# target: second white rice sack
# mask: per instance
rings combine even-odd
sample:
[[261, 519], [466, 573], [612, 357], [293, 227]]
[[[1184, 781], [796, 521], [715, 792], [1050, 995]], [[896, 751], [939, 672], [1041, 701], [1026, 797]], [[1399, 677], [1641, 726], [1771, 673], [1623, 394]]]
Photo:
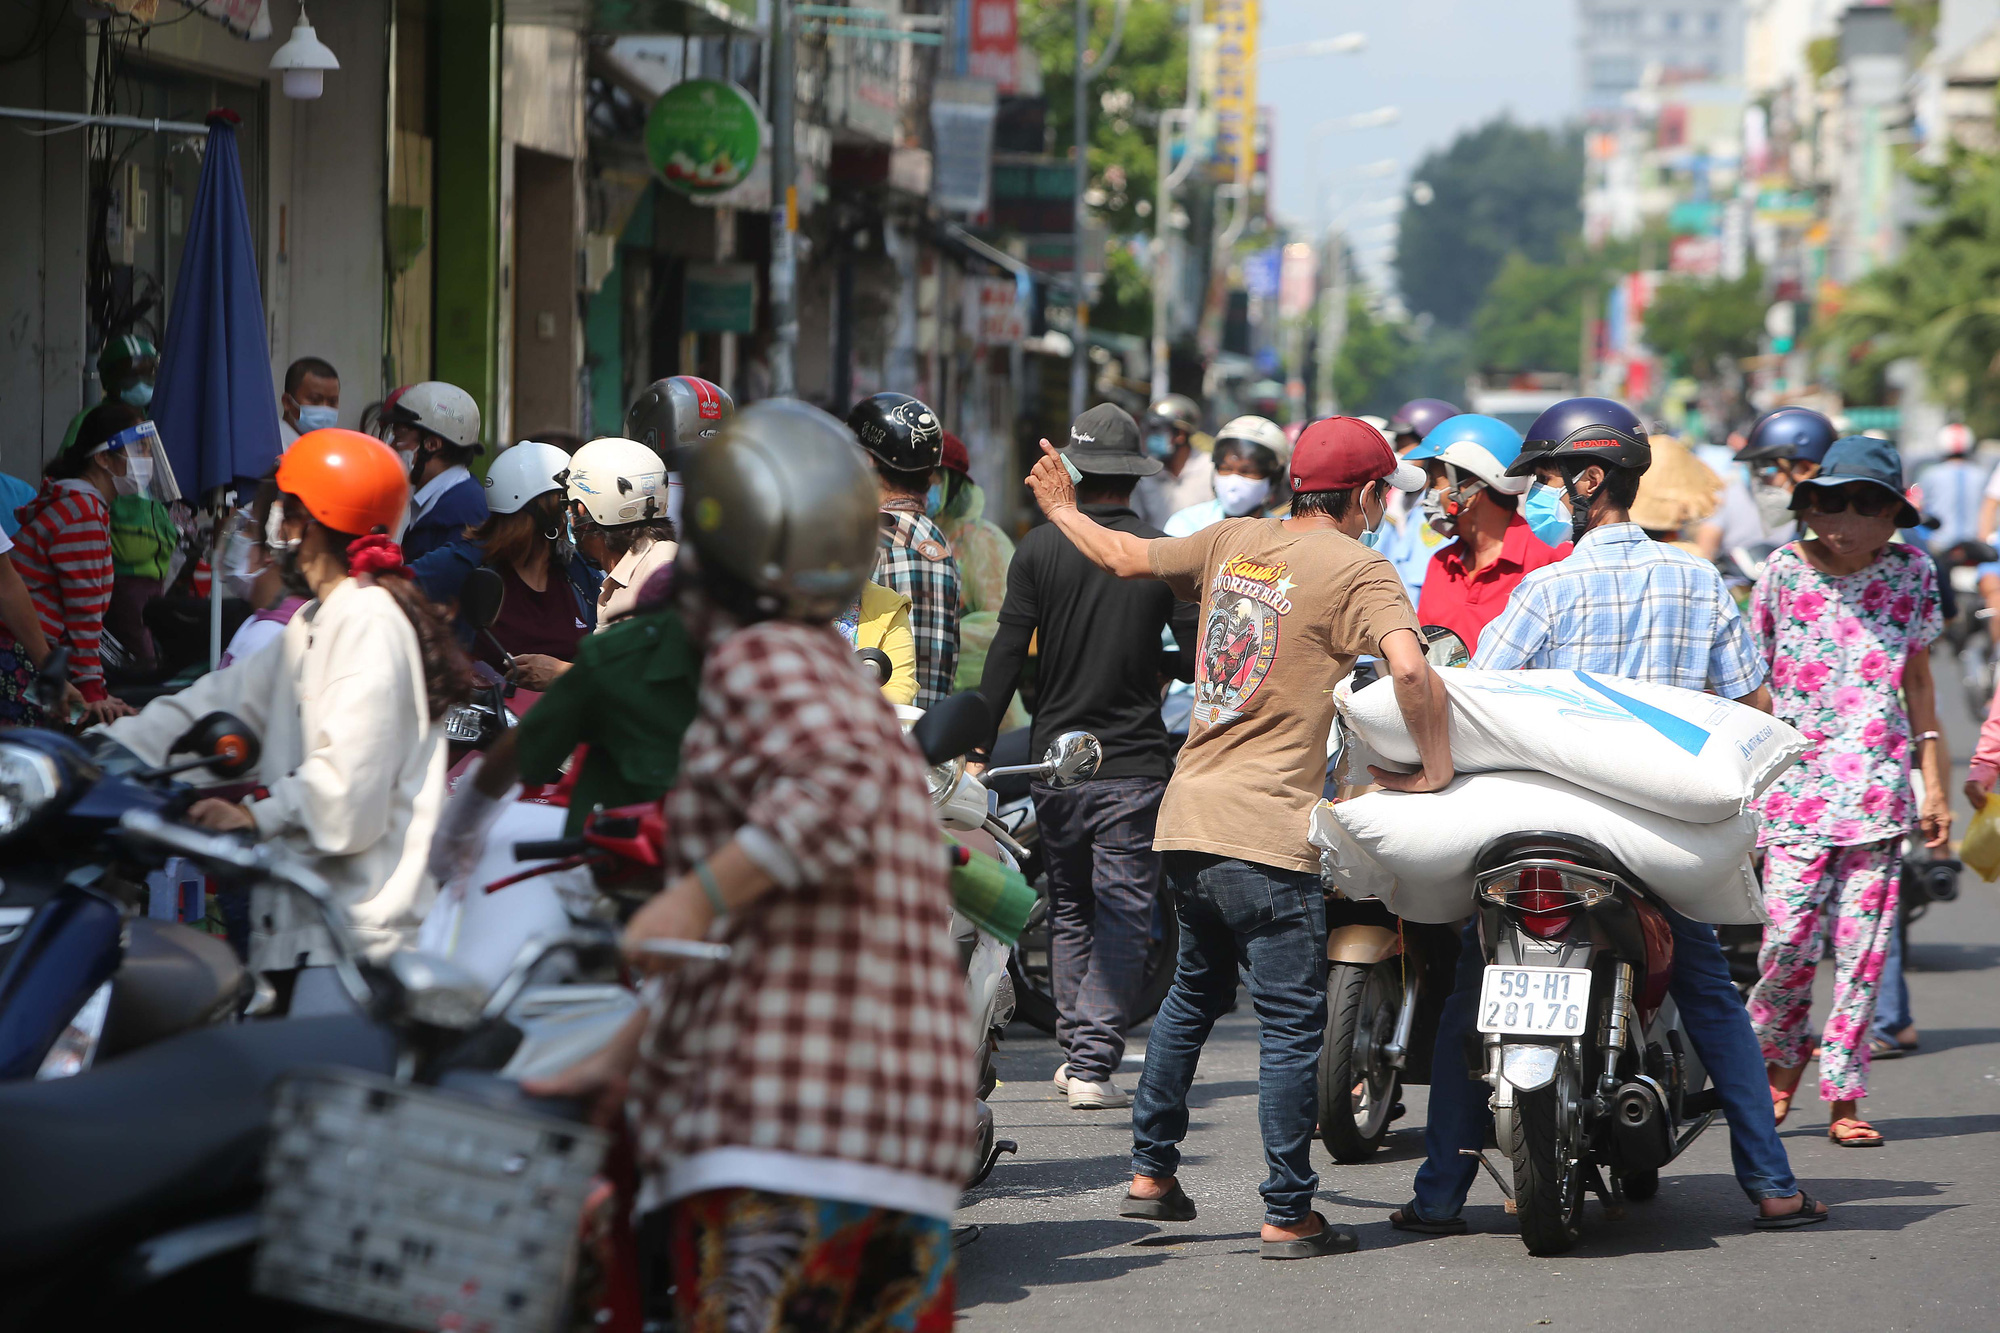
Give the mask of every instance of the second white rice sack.
[[[1695, 823], [1721, 822], [1739, 814], [1806, 750], [1806, 740], [1790, 725], [1748, 706], [1701, 692], [1572, 670], [1487, 671], [1447, 667], [1438, 671], [1449, 693], [1452, 758], [1458, 773], [1528, 771], [1552, 774], [1627, 804]], [[1383, 680], [1354, 692], [1343, 683], [1334, 693], [1344, 720], [1371, 748], [1395, 764], [1415, 767], [1419, 756], [1395, 701], [1393, 682]]]
[[1325, 876], [1345, 897], [1379, 897], [1399, 916], [1418, 922], [1451, 922], [1472, 911], [1474, 862], [1481, 850], [1496, 839], [1521, 832], [1548, 831], [1590, 838], [1618, 860], [1649, 889], [1684, 916], [1714, 924], [1762, 923], [1761, 891], [1747, 861], [1757, 833], [1754, 815], [1743, 813], [1722, 822], [1695, 824], [1626, 805], [1557, 778], [1534, 772], [1466, 774], [1438, 793], [1412, 794], [1378, 791], [1335, 805], [1322, 802], [1312, 814], [1311, 841], [1321, 849]]

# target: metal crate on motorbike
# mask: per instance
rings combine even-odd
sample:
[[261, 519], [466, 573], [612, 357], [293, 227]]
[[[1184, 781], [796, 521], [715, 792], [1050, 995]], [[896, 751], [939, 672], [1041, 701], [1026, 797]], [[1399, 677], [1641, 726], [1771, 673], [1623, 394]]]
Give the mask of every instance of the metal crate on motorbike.
[[546, 1333], [555, 1327], [566, 1297], [579, 1218], [606, 1140], [595, 1130], [546, 1118], [496, 1110], [459, 1098], [353, 1071], [329, 1069], [290, 1077], [277, 1090], [254, 1284], [259, 1293], [334, 1312], [409, 1328], [485, 1329], [493, 1333]]

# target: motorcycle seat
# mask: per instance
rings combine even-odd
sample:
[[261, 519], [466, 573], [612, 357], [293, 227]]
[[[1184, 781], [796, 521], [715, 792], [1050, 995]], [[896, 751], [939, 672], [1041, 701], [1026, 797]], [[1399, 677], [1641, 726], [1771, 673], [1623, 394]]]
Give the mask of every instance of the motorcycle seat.
[[175, 1034], [222, 1020], [243, 1002], [250, 984], [248, 974], [227, 942], [182, 925], [145, 918], [130, 920], [124, 958], [114, 978], [111, 1002], [97, 1059], [107, 1060]]
[[390, 1074], [395, 1063], [394, 1035], [358, 1016], [342, 1015], [199, 1028], [152, 1044], [72, 1078], [0, 1084], [0, 1272], [33, 1269], [92, 1245], [130, 1242], [255, 1198], [273, 1083], [291, 1070], [333, 1064]]

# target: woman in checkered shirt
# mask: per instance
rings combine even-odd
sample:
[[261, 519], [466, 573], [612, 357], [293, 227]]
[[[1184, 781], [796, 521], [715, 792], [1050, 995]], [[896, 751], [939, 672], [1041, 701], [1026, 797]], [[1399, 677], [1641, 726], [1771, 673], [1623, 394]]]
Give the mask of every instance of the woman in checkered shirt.
[[[666, 886], [627, 926], [626, 947], [635, 964], [660, 971], [644, 1010], [611, 1047], [536, 1091], [567, 1094], [630, 1092], [644, 1177], [639, 1208], [664, 1221], [680, 1326], [821, 1330], [829, 1310], [845, 1311], [840, 1327], [950, 1330], [954, 1284], [948, 1223], [970, 1164], [974, 1072], [960, 965], [949, 939], [947, 873], [921, 758], [831, 622], [850, 603], [875, 562], [877, 490], [849, 431], [817, 409], [779, 400], [743, 412], [689, 470], [676, 582], [691, 635], [705, 647], [697, 719], [684, 738], [680, 779], [664, 801], [670, 838]], [[658, 937], [728, 941], [734, 956], [724, 963], [665, 962], [642, 947]]]

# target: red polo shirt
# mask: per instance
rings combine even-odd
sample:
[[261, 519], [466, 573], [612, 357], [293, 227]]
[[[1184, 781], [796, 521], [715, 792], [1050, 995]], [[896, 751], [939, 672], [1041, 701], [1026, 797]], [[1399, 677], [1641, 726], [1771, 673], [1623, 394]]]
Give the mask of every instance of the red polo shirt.
[[1535, 536], [1527, 522], [1516, 513], [1505, 532], [1500, 557], [1481, 571], [1470, 570], [1470, 552], [1463, 538], [1448, 543], [1433, 556], [1423, 584], [1418, 608], [1420, 622], [1453, 630], [1474, 653], [1482, 630], [1505, 609], [1508, 599], [1527, 573], [1558, 561], [1571, 553], [1571, 543], [1552, 548]]

